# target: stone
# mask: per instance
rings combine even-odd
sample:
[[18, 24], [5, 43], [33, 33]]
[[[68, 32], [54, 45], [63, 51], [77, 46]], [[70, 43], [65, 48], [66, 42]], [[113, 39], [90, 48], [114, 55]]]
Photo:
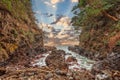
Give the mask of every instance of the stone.
[[45, 77], [45, 79], [48, 79], [54, 76], [52, 73], [48, 73]]
[[47, 57], [45, 61], [47, 66], [50, 67], [54, 68], [55, 69], [64, 70], [68, 70], [68, 66], [65, 62], [65, 52], [61, 50], [53, 50]]
[[76, 58], [72, 56], [71, 56], [67, 58], [66, 61], [67, 62], [77, 62]]

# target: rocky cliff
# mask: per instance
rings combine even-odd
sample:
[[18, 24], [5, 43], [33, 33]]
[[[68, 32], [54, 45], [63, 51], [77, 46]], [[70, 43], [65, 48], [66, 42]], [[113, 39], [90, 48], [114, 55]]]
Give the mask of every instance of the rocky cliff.
[[[36, 24], [35, 23], [35, 18], [31, 8], [31, 4], [30, 0], [0, 0], [0, 62], [4, 62], [9, 59], [10, 59], [12, 55], [15, 55], [19, 57], [20, 53], [18, 53], [18, 51], [24, 51], [22, 52], [20, 52], [24, 55], [27, 54], [27, 55], [31, 54], [30, 50], [29, 52], [25, 52], [27, 50], [20, 50], [23, 48], [29, 48], [31, 50], [39, 46], [40, 47], [44, 46], [43, 45], [42, 32], [42, 30], [38, 29]], [[38, 44], [35, 46], [33, 45]]]
[[[92, 68], [92, 71], [97, 78], [99, 75], [99, 78], [94, 80], [119, 80], [120, 78], [119, 71], [120, 73], [120, 64], [119, 66], [120, 58], [120, 0], [113, 0], [115, 1], [109, 0], [79, 0], [79, 1], [78, 5], [73, 8], [73, 10], [76, 15], [77, 16], [73, 17], [72, 22], [75, 27], [77, 30], [82, 29], [82, 31], [79, 37], [79, 49], [78, 53], [81, 55], [96, 61]], [[102, 75], [103, 77], [103, 74], [108, 76], [107, 77], [107, 78], [102, 79], [100, 76]], [[115, 75], [112, 75], [116, 73], [114, 72], [119, 72], [115, 74], [117, 74], [118, 78], [117, 79]], [[79, 10], [80, 10], [80, 12], [76, 11]]]
[[[76, 29], [82, 29], [82, 33], [80, 35], [80, 39], [79, 37], [80, 44], [79, 42], [80, 47], [84, 49], [89, 52], [92, 52], [92, 55], [90, 55], [95, 57], [93, 58], [101, 59], [106, 58], [110, 53], [115, 52], [119, 53], [120, 51], [120, 1], [118, 0], [113, 1], [107, 0], [100, 0], [102, 1], [96, 0], [93, 1], [89, 0], [79, 0], [79, 2], [77, 6], [75, 6], [73, 10], [76, 15], [77, 16], [73, 17], [73, 21], [72, 22]], [[80, 11], [80, 13], [77, 12], [76, 9], [79, 9]]]

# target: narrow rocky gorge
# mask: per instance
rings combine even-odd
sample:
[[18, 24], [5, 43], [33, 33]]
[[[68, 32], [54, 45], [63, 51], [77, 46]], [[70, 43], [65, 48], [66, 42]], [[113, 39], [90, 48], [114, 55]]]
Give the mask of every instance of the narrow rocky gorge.
[[[107, 11], [110, 15], [104, 13], [93, 17], [95, 21], [100, 23], [96, 23], [97, 27], [98, 28], [94, 27], [90, 29], [84, 29], [83, 27], [83, 31], [80, 36], [80, 41], [79, 45], [75, 46], [60, 46], [62, 45], [56, 46], [44, 46], [44, 33], [38, 26], [35, 21], [36, 21], [33, 11], [32, 12], [31, 1], [29, 0], [1, 0], [0, 3], [0, 80], [120, 80], [120, 48], [119, 39], [120, 41], [119, 32], [120, 32], [119, 27], [120, 26], [119, 21], [120, 9], [119, 4], [120, 4], [119, 0], [114, 0], [118, 2], [118, 3], [111, 2], [111, 3], [117, 5], [109, 9], [108, 11]], [[113, 14], [116, 14], [113, 16], [118, 17], [118, 19], [114, 19], [118, 21], [111, 20], [111, 17], [109, 16]], [[108, 29], [110, 25], [111, 26], [115, 26], [113, 25], [117, 25], [118, 27]], [[89, 3], [85, 3], [84, 6], [88, 4], [90, 6], [95, 4]], [[92, 25], [90, 21], [90, 23], [86, 21], [87, 25]], [[89, 0], [85, 0], [89, 2], [91, 1]], [[81, 0], [77, 1], [79, 2], [83, 0]], [[100, 34], [103, 32], [105, 34]], [[92, 2], [96, 1], [98, 0], [95, 0]], [[90, 18], [91, 20], [91, 16], [89, 16]], [[81, 25], [76, 25], [79, 26]]]

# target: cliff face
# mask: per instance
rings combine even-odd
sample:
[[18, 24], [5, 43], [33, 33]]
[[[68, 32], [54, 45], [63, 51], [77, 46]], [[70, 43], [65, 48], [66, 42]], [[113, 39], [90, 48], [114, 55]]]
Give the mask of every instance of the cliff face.
[[[109, 53], [115, 52], [119, 53], [120, 51], [120, 5], [120, 1], [118, 0], [113, 1], [107, 0], [92, 0], [94, 1], [88, 0], [79, 0], [79, 2], [78, 4], [75, 8], [77, 7], [78, 10], [78, 7], [81, 11], [80, 13], [76, 14], [76, 15], [73, 19], [73, 25], [77, 26], [77, 28], [81, 27], [82, 29], [82, 33], [80, 35], [80, 44], [79, 42], [80, 47], [88, 51], [92, 52], [92, 57], [94, 54], [94, 58], [102, 58], [100, 59], [106, 58]], [[89, 53], [88, 55], [90, 55]]]
[[[30, 0], [0, 0], [0, 62], [4, 62], [6, 60], [10, 58], [10, 56], [18, 54], [16, 51], [20, 50], [20, 48], [29, 47], [27, 48], [32, 49], [36, 43], [39, 47], [41, 47], [43, 46], [42, 31], [43, 30], [38, 29], [36, 24], [35, 23], [35, 19], [33, 15], [33, 13], [31, 9], [31, 5]], [[23, 54], [25, 53], [26, 54], [24, 51]]]

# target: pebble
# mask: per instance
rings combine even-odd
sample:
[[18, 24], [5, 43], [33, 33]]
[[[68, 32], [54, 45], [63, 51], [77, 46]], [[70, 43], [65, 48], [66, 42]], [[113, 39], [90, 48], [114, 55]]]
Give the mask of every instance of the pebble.
[[53, 78], [53, 74], [52, 73], [48, 73], [45, 77], [47, 79], [51, 78], [52, 76]]

